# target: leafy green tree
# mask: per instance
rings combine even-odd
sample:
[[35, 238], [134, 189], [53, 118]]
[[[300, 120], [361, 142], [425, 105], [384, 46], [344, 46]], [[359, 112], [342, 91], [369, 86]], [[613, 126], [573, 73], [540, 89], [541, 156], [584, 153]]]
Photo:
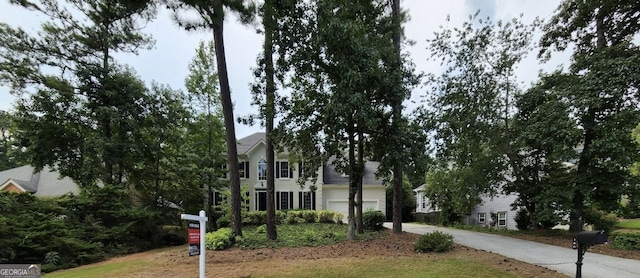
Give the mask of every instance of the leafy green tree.
[[213, 209], [213, 190], [222, 190], [223, 183], [217, 178], [222, 175], [220, 165], [227, 163], [220, 154], [224, 153], [226, 147], [224, 143], [224, 128], [221, 124], [222, 109], [218, 87], [218, 78], [215, 55], [215, 48], [213, 42], [205, 43], [201, 41], [192, 62], [189, 66], [190, 74], [185, 80], [185, 85], [188, 91], [197, 115], [189, 131], [190, 141], [198, 158], [196, 163], [201, 174], [198, 174], [200, 184], [205, 187], [207, 194], [205, 209], [213, 221], [208, 221], [209, 229], [216, 229], [216, 221]]
[[[229, 84], [223, 34], [225, 13], [224, 9], [226, 8], [239, 14], [242, 21], [246, 23], [252, 20], [254, 13], [254, 7], [253, 3], [246, 4], [244, 0], [217, 0], [213, 1], [195, 0], [166, 0], [167, 7], [174, 12], [173, 17], [176, 22], [187, 31], [202, 29], [211, 30], [213, 33], [214, 45], [216, 56], [216, 60], [223, 114], [224, 118], [226, 135], [227, 155], [229, 168], [232, 205], [231, 216], [232, 229], [236, 235], [241, 236], [242, 232], [241, 202], [240, 189], [239, 164], [238, 163], [233, 111], [233, 107], [231, 99], [231, 93]], [[182, 12], [195, 12], [195, 18], [186, 18], [182, 17]]]
[[[48, 165], [58, 169], [62, 175], [71, 177], [83, 187], [91, 186], [100, 180], [106, 183], [122, 183], [129, 163], [128, 154], [133, 145], [128, 134], [134, 130], [141, 114], [138, 103], [142, 101], [145, 87], [128, 69], [116, 64], [111, 56], [116, 53], [135, 53], [139, 48], [151, 47], [152, 40], [138, 31], [140, 26], [153, 18], [155, 11], [148, 1], [96, 1], [70, 2], [68, 6], [52, 1], [42, 1], [38, 4], [20, 1], [24, 5], [42, 14], [50, 20], [43, 25], [38, 38], [32, 37], [23, 30], [0, 24], [0, 81], [11, 84], [12, 92], [26, 96], [18, 100], [16, 114], [18, 131], [16, 135], [25, 145], [30, 155], [29, 161], [37, 168]], [[67, 8], [74, 8], [73, 12]]]
[[388, 89], [394, 86], [388, 73], [393, 72], [392, 63], [394, 50], [391, 35], [392, 18], [386, 13], [386, 4], [381, 1], [354, 1], [347, 3], [340, 1], [323, 0], [308, 2], [298, 2], [287, 10], [287, 16], [283, 16], [281, 26], [289, 27], [279, 33], [279, 40], [286, 42], [281, 45], [291, 45], [296, 47], [280, 48], [278, 53], [284, 60], [277, 60], [292, 72], [286, 76], [293, 91], [287, 103], [284, 119], [279, 128], [280, 138], [292, 153], [305, 154], [305, 174], [313, 173], [330, 157], [335, 157], [332, 162], [338, 170], [349, 175], [349, 226], [348, 239], [355, 239], [355, 198], [362, 175], [363, 163], [356, 156], [359, 142], [363, 144], [363, 150], [358, 153], [364, 155], [370, 138], [383, 135], [382, 127], [387, 118], [385, 113], [390, 106], [391, 98]]
[[637, 161], [638, 147], [629, 135], [640, 120], [640, 114], [638, 108], [638, 85], [640, 81], [640, 50], [634, 38], [640, 30], [640, 6], [633, 2], [625, 1], [563, 1], [554, 15], [545, 27], [545, 33], [540, 42], [542, 49], [539, 56], [546, 60], [555, 49], [561, 51], [573, 47], [572, 64], [567, 71], [554, 73], [544, 80], [547, 86], [562, 98], [568, 100], [570, 107], [570, 117], [574, 119], [580, 131], [579, 140], [574, 147], [577, 151], [572, 177], [566, 187], [571, 193], [571, 231], [581, 230], [581, 219], [586, 205], [609, 211], [616, 209], [619, 205], [620, 197], [630, 190], [630, 178], [628, 169], [633, 162]]
[[17, 144], [15, 137], [12, 134], [14, 127], [13, 118], [14, 118], [12, 113], [5, 111], [0, 111], [0, 171], [17, 167], [22, 165], [23, 157], [22, 149], [16, 146]]
[[[478, 19], [477, 13], [460, 28], [444, 29], [436, 33], [429, 47], [434, 57], [445, 65], [445, 72], [440, 76], [431, 76], [430, 81], [434, 106], [431, 114], [437, 132], [436, 139], [438, 143], [438, 165], [430, 170], [427, 180], [426, 191], [430, 199], [445, 212], [450, 221], [454, 221], [470, 212], [481, 200], [480, 195], [490, 195], [503, 190], [508, 192], [517, 191], [519, 187], [510, 186], [528, 179], [521, 170], [519, 150], [515, 144], [516, 134], [512, 119], [516, 111], [516, 96], [521, 93], [516, 81], [514, 71], [517, 65], [531, 49], [531, 39], [536, 23], [528, 26], [516, 19], [507, 22]], [[516, 181], [510, 181], [505, 178], [509, 173]]]

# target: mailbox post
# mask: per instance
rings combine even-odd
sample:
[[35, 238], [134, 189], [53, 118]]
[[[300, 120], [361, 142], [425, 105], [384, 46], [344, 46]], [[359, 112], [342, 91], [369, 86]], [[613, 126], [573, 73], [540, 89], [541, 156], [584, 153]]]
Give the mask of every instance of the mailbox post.
[[573, 245], [578, 252], [578, 260], [576, 263], [577, 268], [576, 271], [576, 278], [581, 278], [582, 262], [584, 255], [589, 247], [593, 246], [597, 244], [603, 244], [607, 243], [608, 239], [606, 232], [603, 230], [597, 231], [579, 232], [576, 237], [575, 236]]

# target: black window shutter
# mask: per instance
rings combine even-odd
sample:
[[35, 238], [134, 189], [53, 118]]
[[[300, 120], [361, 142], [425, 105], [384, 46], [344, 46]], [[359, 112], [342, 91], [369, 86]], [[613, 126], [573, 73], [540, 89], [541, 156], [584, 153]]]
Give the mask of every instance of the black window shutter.
[[301, 209], [305, 208], [303, 206], [303, 192], [299, 192], [299, 208]]
[[258, 196], [258, 192], [255, 192], [255, 198], [254, 200], [255, 210], [258, 211], [258, 200], [259, 200]]
[[289, 178], [293, 178], [293, 170], [290, 166], [289, 171]]
[[280, 192], [276, 192], [276, 210], [280, 210], [281, 209], [280, 206]]
[[298, 162], [298, 176], [299, 178], [302, 177], [302, 162]]
[[246, 163], [245, 168], [245, 176], [247, 179], [250, 178], [249, 173], [250, 166], [249, 161], [244, 162]]
[[276, 178], [280, 178], [280, 165], [279, 161], [277, 161], [275, 162], [276, 166], [276, 171], [275, 169]]
[[312, 210], [316, 210], [316, 193], [314, 190], [311, 194], [311, 200]]

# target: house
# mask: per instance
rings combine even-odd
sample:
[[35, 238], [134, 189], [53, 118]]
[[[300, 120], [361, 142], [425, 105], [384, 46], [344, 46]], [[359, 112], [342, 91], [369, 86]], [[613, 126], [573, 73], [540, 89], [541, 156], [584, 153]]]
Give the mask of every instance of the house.
[[[292, 164], [289, 160], [289, 154], [285, 151], [275, 155], [275, 198], [277, 210], [300, 209], [323, 210], [331, 210], [343, 213], [346, 221], [348, 206], [348, 176], [337, 172], [329, 162], [317, 171], [318, 177], [315, 191], [310, 190], [311, 182], [302, 187], [296, 181], [301, 175], [301, 167]], [[243, 186], [247, 186], [248, 208], [252, 211], [261, 211], [266, 210], [267, 193], [266, 188], [266, 173], [267, 169], [266, 156], [266, 135], [263, 131], [239, 139], [237, 148], [240, 171], [240, 181]], [[386, 199], [385, 194], [385, 188], [381, 180], [375, 179], [375, 172], [378, 166], [377, 162], [366, 162], [363, 180], [363, 211], [370, 209], [384, 211]]]
[[[508, 229], [513, 230], [517, 229], [517, 225], [515, 219], [517, 211], [512, 208], [511, 204], [515, 202], [517, 198], [517, 194], [499, 194], [493, 197], [487, 196], [482, 196], [482, 202], [468, 215], [463, 218], [464, 224]], [[437, 207], [433, 207], [424, 193], [425, 185], [422, 185], [414, 190], [416, 198], [416, 214], [429, 214], [440, 211]]]
[[79, 190], [77, 185], [68, 177], [61, 178], [59, 173], [46, 165], [40, 172], [35, 171], [35, 168], [29, 165], [19, 167], [6, 170], [0, 172], [0, 191], [19, 192], [27, 192], [39, 197], [54, 197], [61, 196], [67, 193], [71, 193], [78, 194]]

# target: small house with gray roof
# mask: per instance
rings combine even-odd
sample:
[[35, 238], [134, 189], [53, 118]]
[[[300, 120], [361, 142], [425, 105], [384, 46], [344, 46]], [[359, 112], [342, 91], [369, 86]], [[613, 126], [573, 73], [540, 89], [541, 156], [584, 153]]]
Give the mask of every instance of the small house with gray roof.
[[[337, 171], [329, 162], [317, 171], [318, 177], [315, 190], [310, 190], [310, 183], [302, 188], [296, 181], [301, 175], [301, 167], [290, 162], [288, 152], [284, 151], [275, 155], [275, 192], [276, 210], [300, 209], [323, 210], [331, 210], [343, 213], [346, 219], [348, 208], [348, 176]], [[266, 210], [267, 195], [266, 190], [266, 172], [268, 166], [266, 162], [266, 135], [263, 131], [240, 139], [237, 145], [241, 184], [247, 186], [247, 193], [249, 201], [249, 210], [256, 211]], [[378, 162], [367, 162], [364, 169], [363, 186], [363, 211], [370, 209], [385, 211], [385, 188], [381, 180], [375, 178], [375, 172], [378, 166]]]
[[0, 192], [3, 191], [23, 193], [23, 192], [30, 193], [38, 197], [55, 197], [70, 193], [78, 194], [79, 190], [77, 185], [71, 179], [67, 177], [62, 178], [58, 172], [47, 166], [40, 171], [29, 165], [23, 166], [2, 171], [0, 171]]

